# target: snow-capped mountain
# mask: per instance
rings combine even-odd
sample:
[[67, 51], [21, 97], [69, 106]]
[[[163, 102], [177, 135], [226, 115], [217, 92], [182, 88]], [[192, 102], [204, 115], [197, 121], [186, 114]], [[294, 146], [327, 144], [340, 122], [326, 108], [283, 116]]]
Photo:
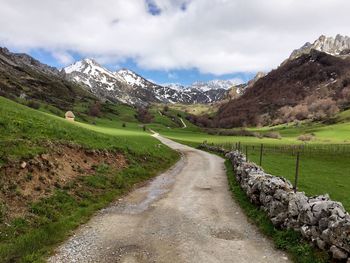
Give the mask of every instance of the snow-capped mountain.
[[210, 80], [212, 81], [204, 82], [195, 82], [189, 87], [187, 88], [192, 88], [200, 90], [204, 92], [211, 90], [215, 90], [222, 89], [227, 90], [238, 84], [242, 84], [241, 83], [237, 83], [237, 81], [231, 80]]
[[116, 72], [112, 72], [98, 64], [97, 62], [91, 59], [83, 59], [63, 69], [67, 78], [76, 82], [83, 84], [89, 90], [100, 98], [111, 100], [138, 106], [145, 106], [151, 103], [182, 103], [186, 104], [201, 103], [210, 103], [218, 101], [226, 97], [227, 92], [227, 87], [233, 83], [226, 81], [214, 81], [206, 83], [195, 83], [193, 86], [185, 87], [174, 84], [163, 86], [156, 84], [146, 79], [132, 71], [127, 69], [123, 69]]
[[129, 84], [128, 86], [121, 77], [106, 69], [100, 65], [95, 61], [91, 59], [84, 59], [73, 64], [63, 69], [67, 78], [74, 81], [82, 84], [89, 90], [94, 94], [100, 98], [121, 102], [129, 104], [134, 104], [143, 103], [139, 99], [132, 95], [133, 91]]
[[293, 51], [289, 58], [289, 60], [295, 59], [296, 58], [304, 54], [309, 54], [312, 49], [323, 52], [335, 56], [344, 55], [348, 55], [350, 52], [350, 37], [338, 34], [335, 38], [322, 35], [316, 40], [312, 43], [308, 42], [305, 44], [300, 48]]

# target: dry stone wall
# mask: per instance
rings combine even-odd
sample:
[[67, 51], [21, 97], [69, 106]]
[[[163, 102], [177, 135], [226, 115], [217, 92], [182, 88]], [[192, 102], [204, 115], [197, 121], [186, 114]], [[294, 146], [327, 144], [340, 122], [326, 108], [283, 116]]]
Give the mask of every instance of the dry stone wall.
[[231, 161], [236, 178], [242, 188], [252, 202], [266, 211], [273, 224], [278, 227], [284, 228], [293, 229], [301, 233], [305, 239], [309, 240], [321, 249], [329, 251], [335, 259], [348, 260], [350, 263], [350, 216], [345, 210], [342, 203], [330, 200], [329, 195], [324, 195], [309, 197], [302, 192], [294, 192], [293, 186], [287, 179], [275, 176], [265, 173], [263, 169], [255, 164], [247, 161], [245, 156], [238, 151], [234, 151], [228, 152], [221, 148], [216, 148], [213, 146], [201, 145], [200, 147], [212, 151], [216, 150], [221, 153], [225, 153], [227, 158]]

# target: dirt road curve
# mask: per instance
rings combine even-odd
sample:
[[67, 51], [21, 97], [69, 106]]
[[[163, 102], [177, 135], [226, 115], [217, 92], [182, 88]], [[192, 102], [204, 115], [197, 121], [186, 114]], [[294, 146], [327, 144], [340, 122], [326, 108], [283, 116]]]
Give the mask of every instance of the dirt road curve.
[[181, 152], [184, 156], [172, 169], [159, 176], [146, 186], [134, 191], [124, 198], [98, 213], [90, 222], [83, 226], [65, 243], [57, 249], [56, 254], [47, 261], [51, 262], [193, 262], [197, 263], [202, 262], [289, 262], [288, 258], [281, 252], [274, 249], [272, 244], [258, 232], [256, 228], [249, 223], [239, 207], [232, 199], [228, 190], [223, 159], [214, 155], [185, 146], [155, 135], [160, 140], [165, 144]]

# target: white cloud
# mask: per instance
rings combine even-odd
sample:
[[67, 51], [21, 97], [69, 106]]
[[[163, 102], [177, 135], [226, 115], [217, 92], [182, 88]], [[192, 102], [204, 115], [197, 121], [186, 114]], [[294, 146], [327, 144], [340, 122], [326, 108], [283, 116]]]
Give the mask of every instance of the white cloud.
[[249, 0], [156, 0], [152, 1], [161, 9], [160, 15], [154, 16], [147, 12], [147, 3], [143, 0], [77, 0], [73, 1], [63, 0], [59, 1], [49, 0], [0, 0], [0, 45], [26, 50], [37, 48], [48, 50], [61, 62], [67, 62], [72, 59], [68, 52], [75, 52], [85, 56], [93, 56], [105, 63], [119, 63], [128, 58], [134, 59], [140, 66], [146, 69], [170, 70], [195, 68], [204, 73], [221, 74], [239, 72], [265, 71], [277, 66], [290, 54], [292, 50], [301, 46], [307, 41], [314, 41], [320, 34], [334, 35], [338, 33], [350, 35], [350, 28], [348, 24], [348, 10], [350, 10], [350, 2], [346, 0]]
[[61, 51], [53, 51], [52, 54], [55, 59], [61, 64], [63, 65], [67, 65], [73, 63], [74, 61], [74, 57], [67, 52]]

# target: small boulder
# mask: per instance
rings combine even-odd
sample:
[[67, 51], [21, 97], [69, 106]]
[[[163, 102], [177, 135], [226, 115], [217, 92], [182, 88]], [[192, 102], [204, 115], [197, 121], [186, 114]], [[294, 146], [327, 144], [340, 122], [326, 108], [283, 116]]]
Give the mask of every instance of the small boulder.
[[333, 258], [338, 259], [347, 259], [348, 255], [347, 252], [333, 245], [334, 246], [331, 246], [330, 250], [333, 256]]
[[326, 242], [319, 238], [317, 238], [316, 241], [317, 245], [321, 250], [325, 250], [326, 246]]
[[28, 164], [24, 161], [23, 161], [20, 166], [22, 169], [25, 169], [27, 165]]

